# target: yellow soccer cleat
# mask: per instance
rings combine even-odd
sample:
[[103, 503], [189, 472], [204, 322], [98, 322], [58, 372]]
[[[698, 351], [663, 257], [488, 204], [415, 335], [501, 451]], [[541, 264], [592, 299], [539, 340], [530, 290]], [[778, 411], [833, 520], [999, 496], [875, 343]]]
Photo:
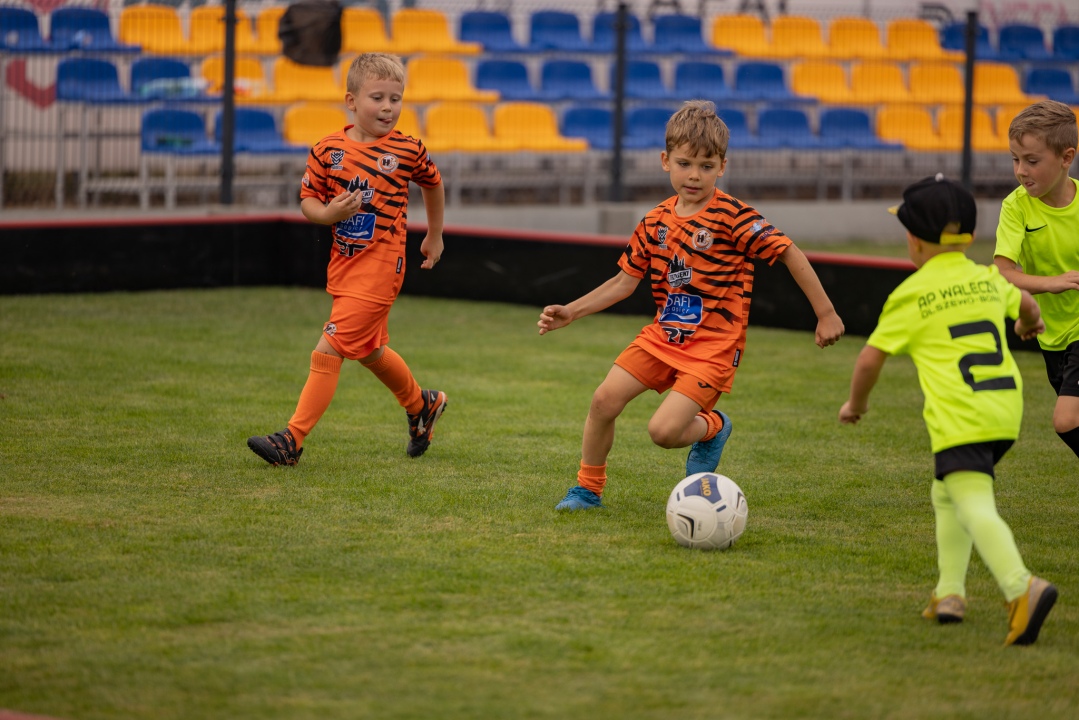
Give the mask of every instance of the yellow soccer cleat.
[[1057, 590], [1054, 585], [1043, 579], [1031, 575], [1026, 593], [1007, 604], [1009, 615], [1009, 630], [1004, 645], [1030, 645], [1036, 641], [1041, 627], [1057, 598]]
[[933, 594], [930, 599], [929, 605], [922, 611], [922, 617], [931, 620], [936, 620], [941, 624], [959, 623], [963, 621], [966, 608], [966, 602], [964, 598], [956, 594], [951, 594], [939, 599]]

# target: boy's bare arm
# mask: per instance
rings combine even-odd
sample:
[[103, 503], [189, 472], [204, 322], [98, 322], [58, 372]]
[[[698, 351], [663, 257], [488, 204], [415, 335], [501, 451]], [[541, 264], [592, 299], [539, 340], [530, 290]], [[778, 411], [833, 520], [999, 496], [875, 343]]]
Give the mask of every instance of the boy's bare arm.
[[799, 248], [792, 244], [779, 256], [779, 260], [785, 265], [810, 303], [818, 320], [815, 336], [815, 343], [822, 348], [835, 344], [845, 332], [845, 327], [808, 260]]
[[443, 232], [445, 200], [444, 184], [440, 183], [432, 188], [420, 187], [426, 212], [428, 229], [427, 234], [421, 244], [420, 249], [425, 258], [420, 267], [424, 269], [431, 269], [439, 261], [444, 250]]
[[632, 276], [620, 270], [617, 275], [584, 296], [566, 305], [550, 305], [545, 307], [537, 324], [541, 335], [569, 324], [576, 319], [601, 311], [630, 296], [641, 279]]
[[1069, 290], [1079, 290], [1079, 270], [1071, 270], [1058, 276], [1041, 276], [1027, 274], [1018, 266], [1016, 262], [1006, 257], [998, 255], [994, 257], [994, 262], [1004, 278], [1021, 289], [1033, 294], [1048, 293], [1060, 293]]
[[1014, 330], [1017, 336], [1024, 340], [1029, 340], [1034, 338], [1045, 331], [1045, 325], [1040, 313], [1040, 309], [1037, 303], [1027, 291], [1023, 290], [1019, 316], [1015, 323]]
[[868, 410], [868, 398], [879, 377], [884, 364], [888, 357], [887, 353], [867, 344], [861, 351], [857, 360], [852, 378], [849, 398], [843, 405], [839, 412], [839, 421], [844, 424], [856, 424]]

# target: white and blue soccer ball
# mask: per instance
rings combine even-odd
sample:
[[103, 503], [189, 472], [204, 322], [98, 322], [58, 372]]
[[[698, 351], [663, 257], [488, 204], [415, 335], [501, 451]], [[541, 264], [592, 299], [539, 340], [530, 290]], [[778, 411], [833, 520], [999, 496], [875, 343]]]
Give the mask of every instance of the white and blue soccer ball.
[[696, 549], [715, 550], [727, 549], [741, 536], [745, 529], [748, 515], [748, 505], [744, 494], [738, 485], [728, 477], [715, 473], [698, 473], [682, 479], [671, 492], [666, 509], [667, 524], [674, 539], [682, 546]]

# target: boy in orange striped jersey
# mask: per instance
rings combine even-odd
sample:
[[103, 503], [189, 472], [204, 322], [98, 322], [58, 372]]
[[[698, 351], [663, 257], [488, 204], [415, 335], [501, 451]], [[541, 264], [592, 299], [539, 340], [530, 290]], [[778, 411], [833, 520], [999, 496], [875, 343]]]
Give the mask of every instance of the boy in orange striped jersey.
[[606, 481], [606, 461], [614, 440], [615, 421], [627, 404], [646, 390], [671, 391], [649, 421], [649, 435], [657, 445], [667, 448], [692, 447], [687, 459], [686, 474], [715, 471], [732, 427], [729, 417], [714, 408], [722, 392], [729, 392], [744, 350], [755, 259], [783, 262], [810, 302], [818, 319], [814, 341], [822, 348], [833, 344], [843, 335], [844, 326], [803, 252], [752, 208], [717, 189], [714, 182], [724, 173], [729, 131], [709, 101], [689, 101], [669, 120], [661, 160], [676, 194], [644, 216], [619, 262], [618, 275], [570, 304], [545, 306], [538, 323], [541, 335], [606, 308], [630, 296], [641, 279], [648, 276], [658, 310], [655, 320], [645, 328], [621, 355], [594, 394], [585, 426], [578, 482], [555, 508], [563, 511], [602, 507], [601, 497]]
[[380, 53], [360, 54], [349, 67], [345, 102], [354, 123], [318, 142], [311, 151], [301, 185], [301, 211], [312, 223], [331, 225], [333, 241], [328, 268], [327, 292], [334, 296], [330, 316], [311, 358], [310, 371], [295, 412], [284, 431], [248, 439], [248, 447], [272, 465], [296, 465], [302, 452], [304, 440], [329, 406], [335, 392], [344, 358], [357, 360], [391, 390], [408, 415], [409, 428], [408, 456], [418, 457], [428, 449], [436, 422], [448, 403], [445, 392], [421, 389], [403, 359], [388, 346], [388, 315], [403, 282], [409, 181], [421, 187], [429, 230], [420, 247], [425, 258], [420, 268], [433, 269], [444, 249], [442, 233], [445, 199], [441, 177], [422, 142], [395, 130], [402, 106], [406, 70], [398, 57]]

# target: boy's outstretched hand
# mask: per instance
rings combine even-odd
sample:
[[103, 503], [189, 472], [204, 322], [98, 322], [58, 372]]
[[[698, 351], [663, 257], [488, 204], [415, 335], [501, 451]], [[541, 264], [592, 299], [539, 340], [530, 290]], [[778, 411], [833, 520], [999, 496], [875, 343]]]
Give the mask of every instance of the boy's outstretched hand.
[[436, 235], [427, 234], [421, 244], [420, 250], [426, 259], [421, 263], [421, 269], [432, 269], [439, 261], [444, 250], [444, 242], [441, 234]]
[[572, 320], [566, 307], [562, 305], [551, 305], [545, 307], [540, 315], [540, 319], [537, 324], [539, 328], [539, 334], [542, 335], [548, 332], [568, 325]]
[[839, 420], [841, 424], [856, 424], [861, 420], [863, 415], [868, 411], [868, 406], [857, 410], [850, 400], [844, 403], [839, 412]]
[[833, 345], [842, 337], [845, 331], [845, 327], [841, 319], [833, 309], [831, 312], [818, 319], [815, 335], [815, 343], [821, 348]]

